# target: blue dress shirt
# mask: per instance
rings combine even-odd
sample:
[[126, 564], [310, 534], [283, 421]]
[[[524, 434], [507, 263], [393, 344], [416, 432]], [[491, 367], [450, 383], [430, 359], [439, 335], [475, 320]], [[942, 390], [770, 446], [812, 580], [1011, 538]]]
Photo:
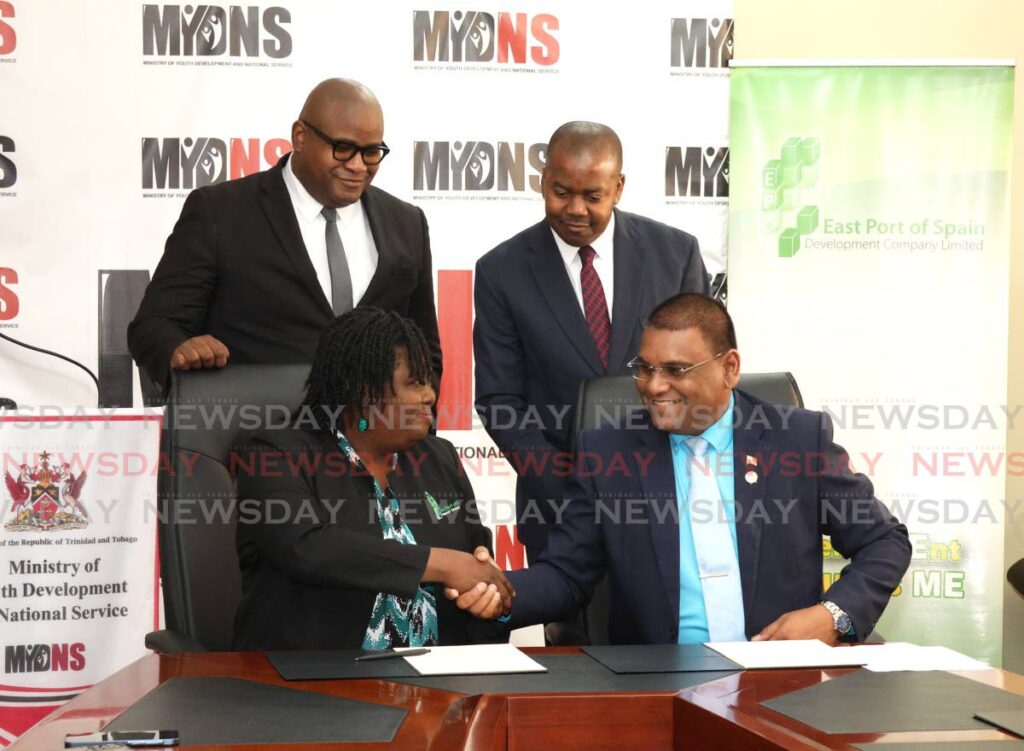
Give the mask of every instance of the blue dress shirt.
[[[689, 490], [688, 460], [693, 455], [685, 442], [686, 436], [672, 434], [670, 438], [679, 511], [679, 558], [680, 562], [679, 581], [679, 628], [678, 643], [703, 643], [709, 640], [708, 626], [696, 555], [690, 522], [690, 512], [687, 501]], [[727, 409], [721, 417], [700, 435], [710, 444], [707, 456], [716, 478], [726, 516], [730, 523], [730, 531], [734, 552], [738, 556], [735, 522], [735, 499], [733, 453], [733, 421], [735, 397], [731, 395]]]

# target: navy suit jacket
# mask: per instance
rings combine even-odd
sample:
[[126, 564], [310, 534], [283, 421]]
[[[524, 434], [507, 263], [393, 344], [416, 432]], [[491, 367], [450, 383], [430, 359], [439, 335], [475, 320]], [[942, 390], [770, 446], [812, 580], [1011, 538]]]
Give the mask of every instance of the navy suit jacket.
[[[784, 613], [813, 605], [823, 599], [822, 535], [830, 535], [833, 547], [851, 561], [826, 595], [850, 616], [859, 639], [869, 636], [909, 564], [911, 549], [906, 530], [873, 495], [873, 486], [866, 476], [851, 473], [847, 453], [832, 441], [832, 422], [824, 413], [769, 404], [736, 390], [733, 467], [735, 478], [738, 550], [747, 637], [752, 637]], [[609, 636], [612, 643], [676, 643], [678, 636], [679, 586], [679, 519], [669, 435], [646, 425], [641, 429], [601, 429], [580, 433], [578, 461], [561, 521], [551, 529], [548, 547], [535, 566], [508, 574], [517, 592], [511, 613], [511, 627], [560, 620], [588, 602], [594, 588], [607, 571], [610, 584]]]
[[[625, 375], [627, 363], [637, 354], [645, 318], [659, 303], [678, 292], [710, 293], [709, 282], [696, 239], [690, 234], [644, 217], [616, 210], [614, 240], [614, 290], [609, 365], [605, 372], [547, 220], [526, 229], [485, 254], [476, 264], [474, 344], [476, 371], [476, 407], [490, 436], [519, 470], [516, 494], [520, 517], [528, 500], [536, 500], [550, 522], [548, 499], [562, 499], [566, 476], [552, 471], [557, 455], [568, 450], [579, 383], [602, 375]], [[519, 538], [530, 548], [541, 549], [547, 538], [546, 524], [520, 523]]]

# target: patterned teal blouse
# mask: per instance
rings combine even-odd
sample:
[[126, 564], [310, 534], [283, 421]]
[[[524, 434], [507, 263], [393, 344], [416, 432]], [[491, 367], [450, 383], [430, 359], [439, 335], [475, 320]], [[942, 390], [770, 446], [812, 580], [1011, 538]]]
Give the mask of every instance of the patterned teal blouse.
[[[362, 646], [363, 650], [377, 650], [395, 647], [413, 647], [438, 645], [438, 626], [435, 595], [432, 587], [420, 586], [412, 599], [382, 592], [377, 594]], [[403, 544], [415, 545], [416, 541], [407, 523], [402, 519], [398, 500], [390, 487], [383, 491], [376, 479], [371, 477], [376, 495], [378, 518], [384, 539], [398, 541]], [[338, 446], [352, 464], [359, 469], [365, 469], [364, 465], [344, 435], [339, 431], [335, 431]], [[397, 454], [392, 457], [391, 470], [396, 469], [398, 458]]]

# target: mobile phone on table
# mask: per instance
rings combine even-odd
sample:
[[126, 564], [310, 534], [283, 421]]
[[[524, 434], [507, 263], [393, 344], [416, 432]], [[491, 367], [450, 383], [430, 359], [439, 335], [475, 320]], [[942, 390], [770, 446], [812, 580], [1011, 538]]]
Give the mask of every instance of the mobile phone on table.
[[179, 742], [179, 733], [175, 730], [142, 730], [138, 731], [104, 731], [76, 734], [66, 734], [64, 744], [65, 748], [81, 748], [94, 745], [117, 744], [133, 748], [177, 746]]

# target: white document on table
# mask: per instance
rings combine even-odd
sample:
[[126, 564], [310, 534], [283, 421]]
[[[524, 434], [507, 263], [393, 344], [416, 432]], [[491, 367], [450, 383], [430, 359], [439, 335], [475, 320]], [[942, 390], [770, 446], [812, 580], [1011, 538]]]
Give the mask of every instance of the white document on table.
[[969, 671], [990, 669], [989, 665], [944, 646], [922, 646], [899, 642], [894, 642], [875, 645], [863, 645], [851, 647], [850, 650], [864, 656], [866, 669], [875, 672], [913, 671]]
[[[511, 644], [482, 644], [476, 645], [430, 647], [430, 653], [402, 658], [422, 675], [462, 675], [485, 674], [538, 673], [547, 672], [547, 668], [531, 658]], [[394, 652], [401, 653], [409, 648], [395, 648]]]
[[832, 647], [818, 640], [778, 640], [780, 641], [710, 642], [705, 645], [746, 669], [771, 669], [860, 666], [865, 664], [866, 656], [856, 655], [850, 647]]

